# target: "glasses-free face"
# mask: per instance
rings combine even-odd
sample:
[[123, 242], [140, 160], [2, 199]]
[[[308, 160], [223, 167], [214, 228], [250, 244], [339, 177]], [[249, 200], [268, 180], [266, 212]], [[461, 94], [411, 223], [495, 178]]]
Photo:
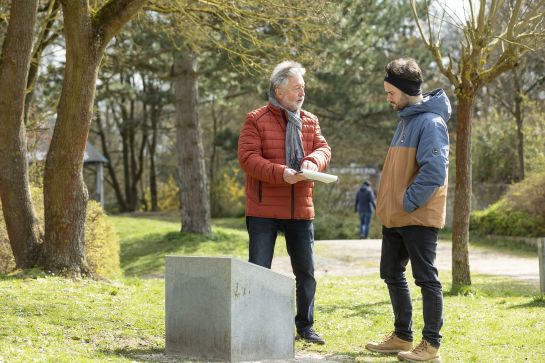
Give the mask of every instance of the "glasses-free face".
[[275, 90], [277, 99], [283, 107], [291, 111], [295, 111], [301, 108], [304, 101], [305, 93], [305, 83], [303, 77], [299, 75], [294, 75], [288, 77], [286, 85]]
[[386, 93], [386, 99], [388, 103], [392, 106], [395, 111], [399, 111], [409, 105], [409, 100], [408, 96], [396, 87], [391, 84], [387, 82], [384, 82], [384, 89]]

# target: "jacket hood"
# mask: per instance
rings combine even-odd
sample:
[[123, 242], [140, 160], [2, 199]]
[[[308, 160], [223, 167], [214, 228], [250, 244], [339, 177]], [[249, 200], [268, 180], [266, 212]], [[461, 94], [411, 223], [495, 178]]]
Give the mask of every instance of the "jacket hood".
[[406, 119], [410, 119], [422, 113], [434, 113], [438, 115], [446, 122], [449, 120], [452, 111], [449, 99], [443, 89], [437, 89], [423, 95], [423, 100], [422, 102], [405, 108], [398, 113], [399, 117]]

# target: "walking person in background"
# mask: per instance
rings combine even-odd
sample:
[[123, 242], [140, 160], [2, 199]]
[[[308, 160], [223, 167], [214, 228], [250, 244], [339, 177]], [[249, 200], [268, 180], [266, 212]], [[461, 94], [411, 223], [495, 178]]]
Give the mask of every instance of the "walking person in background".
[[[387, 64], [384, 85], [387, 100], [398, 113], [399, 123], [387, 154], [382, 173], [377, 202], [377, 215], [383, 225], [383, 233], [380, 274], [387, 285], [394, 314], [394, 331], [381, 341], [366, 344], [366, 349], [380, 353], [397, 353], [399, 360], [413, 362], [440, 362], [439, 349], [442, 337], [440, 333], [443, 323], [443, 300], [442, 287], [435, 264], [437, 247], [438, 229], [444, 227], [445, 219], [448, 173], [449, 138], [446, 123], [450, 117], [451, 111], [450, 103], [444, 91], [439, 88], [426, 94], [421, 93], [422, 73], [414, 59], [397, 59]], [[421, 342], [413, 349], [412, 306], [409, 288], [405, 275], [406, 266], [410, 260], [415, 284], [421, 288], [424, 324]]]
[[373, 212], [376, 208], [375, 194], [372, 189], [369, 181], [365, 181], [357, 192], [355, 202], [355, 210], [358, 214], [360, 219], [360, 228], [359, 232], [361, 238], [367, 239], [369, 235], [370, 230], [370, 226]]
[[[314, 329], [314, 302], [316, 287], [316, 281], [314, 275], [314, 232], [313, 228], [314, 208], [312, 199], [314, 183], [298, 172], [302, 169], [317, 171], [325, 170], [330, 160], [331, 149], [322, 135], [317, 116], [301, 109], [305, 95], [304, 68], [298, 63], [286, 60], [274, 68], [270, 81], [269, 103], [251, 112], [247, 115], [239, 137], [238, 150], [238, 157], [240, 164], [246, 175], [246, 220], [249, 237], [249, 262], [271, 269], [276, 239], [279, 232], [284, 232], [287, 247], [296, 281], [296, 302], [297, 310], [295, 321], [298, 337], [312, 343], [325, 344], [324, 340]], [[266, 329], [267, 323], [263, 320], [263, 328]]]

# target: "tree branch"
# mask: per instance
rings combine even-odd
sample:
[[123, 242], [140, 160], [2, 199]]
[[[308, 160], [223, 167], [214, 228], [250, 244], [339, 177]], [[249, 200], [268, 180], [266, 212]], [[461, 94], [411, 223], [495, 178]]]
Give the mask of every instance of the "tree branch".
[[105, 48], [108, 43], [133, 16], [137, 12], [141, 9], [148, 0], [113, 0], [106, 3], [93, 17], [93, 22], [94, 38], [98, 40], [98, 48]]

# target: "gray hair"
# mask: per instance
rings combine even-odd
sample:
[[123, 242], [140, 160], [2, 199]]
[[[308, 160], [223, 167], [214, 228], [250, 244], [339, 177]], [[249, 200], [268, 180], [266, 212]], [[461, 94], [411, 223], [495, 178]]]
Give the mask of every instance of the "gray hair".
[[306, 70], [300, 63], [293, 61], [283, 61], [275, 67], [272, 73], [270, 80], [269, 97], [275, 97], [275, 90], [286, 85], [289, 77], [291, 76], [300, 75], [302, 78], [306, 72]]

